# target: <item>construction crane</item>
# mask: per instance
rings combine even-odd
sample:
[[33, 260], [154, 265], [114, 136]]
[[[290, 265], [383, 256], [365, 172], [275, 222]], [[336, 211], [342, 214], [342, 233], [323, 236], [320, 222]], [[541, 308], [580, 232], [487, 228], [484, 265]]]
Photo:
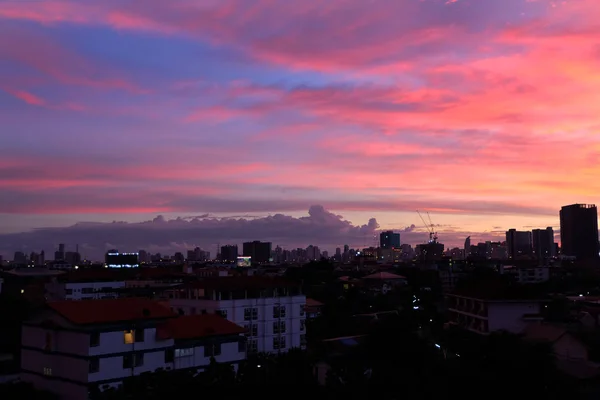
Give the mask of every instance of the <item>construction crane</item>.
[[426, 222], [419, 210], [416, 210], [416, 211], [423, 223], [427, 230], [429, 234], [429, 242], [437, 242], [438, 236], [437, 237], [437, 232], [435, 232], [435, 226], [432, 222], [430, 217], [429, 212], [427, 212], [427, 216], [429, 221], [429, 223]]

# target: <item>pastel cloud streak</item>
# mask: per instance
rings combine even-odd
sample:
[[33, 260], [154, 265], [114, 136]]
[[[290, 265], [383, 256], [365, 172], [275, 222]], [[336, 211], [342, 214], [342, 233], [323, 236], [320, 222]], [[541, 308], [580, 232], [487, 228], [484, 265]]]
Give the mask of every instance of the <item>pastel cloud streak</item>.
[[[302, 213], [312, 204], [321, 204], [359, 224], [369, 214], [387, 228], [419, 224], [413, 209], [428, 209], [439, 214], [443, 222], [468, 232], [523, 226], [523, 216], [531, 216], [539, 226], [556, 225], [559, 206], [575, 202], [593, 202], [600, 191], [600, 116], [600, 26], [594, 16], [600, 14], [600, 3], [594, 0], [556, 2], [543, 0], [388, 0], [286, 1], [280, 0], [127, 1], [0, 1], [0, 146], [4, 151], [0, 163], [0, 218], [22, 214], [51, 215], [109, 215], [119, 213]], [[11, 231], [31, 228], [24, 224]]]

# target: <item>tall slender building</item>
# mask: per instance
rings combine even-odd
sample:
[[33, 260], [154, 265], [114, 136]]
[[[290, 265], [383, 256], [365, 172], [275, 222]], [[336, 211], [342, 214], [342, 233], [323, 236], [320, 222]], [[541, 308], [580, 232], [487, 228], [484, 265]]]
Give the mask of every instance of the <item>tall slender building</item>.
[[469, 257], [471, 252], [471, 243], [470, 236], [468, 236], [465, 241], [464, 246], [464, 257], [465, 259]]
[[551, 258], [555, 256], [554, 237], [554, 232], [551, 226], [544, 229], [535, 229], [532, 231], [533, 247], [535, 256], [538, 260], [542, 260]]
[[574, 257], [578, 259], [595, 259], [599, 257], [598, 226], [598, 217], [596, 205], [586, 204], [573, 204], [561, 207], [560, 215], [561, 254], [565, 256]]

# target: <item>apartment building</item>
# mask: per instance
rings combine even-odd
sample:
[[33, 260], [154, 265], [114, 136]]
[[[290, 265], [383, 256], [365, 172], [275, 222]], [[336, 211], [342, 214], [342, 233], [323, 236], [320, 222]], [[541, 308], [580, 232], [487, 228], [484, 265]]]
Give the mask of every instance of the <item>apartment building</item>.
[[124, 298], [120, 299], [68, 301], [49, 302], [46, 309], [25, 323], [22, 331], [21, 380], [33, 383], [35, 387], [57, 393], [62, 400], [87, 400], [89, 391], [96, 388], [103, 390], [118, 385], [126, 378], [161, 369], [170, 370], [187, 368], [200, 370], [209, 365], [212, 356], [218, 362], [236, 364], [245, 358], [245, 339], [242, 328], [216, 315], [177, 316], [169, 308], [149, 299]]
[[541, 312], [547, 300], [536, 298], [535, 293], [529, 292], [525, 286], [511, 290], [482, 285], [481, 286], [467, 290], [446, 294], [446, 300], [449, 323], [458, 326], [476, 333], [486, 335], [495, 331], [505, 331], [513, 333], [521, 333], [531, 322], [542, 321]]
[[182, 286], [165, 292], [171, 309], [178, 314], [189, 315], [216, 313], [245, 328], [248, 336], [247, 347], [248, 353], [259, 352], [284, 352], [293, 347], [304, 347], [306, 343], [306, 297], [301, 291], [300, 285], [280, 278], [256, 277], [235, 277], [209, 278]]

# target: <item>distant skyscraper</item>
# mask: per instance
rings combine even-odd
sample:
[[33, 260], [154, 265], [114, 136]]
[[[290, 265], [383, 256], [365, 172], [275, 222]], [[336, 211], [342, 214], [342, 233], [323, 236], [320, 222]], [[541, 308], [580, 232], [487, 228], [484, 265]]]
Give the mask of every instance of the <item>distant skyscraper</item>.
[[306, 255], [309, 261], [320, 260], [321, 256], [321, 254], [320, 250], [318, 246], [309, 245], [306, 249]]
[[225, 245], [220, 247], [220, 253], [221, 261], [228, 262], [232, 263], [237, 261], [238, 253], [238, 246], [236, 245]]
[[392, 231], [385, 231], [380, 233], [380, 247], [384, 249], [399, 248], [400, 246], [400, 235], [399, 233], [395, 233]]
[[511, 259], [517, 258], [521, 256], [532, 256], [532, 241], [531, 232], [527, 231], [518, 231], [515, 229], [510, 229], [506, 233], [506, 241], [508, 256]]
[[465, 258], [469, 257], [471, 250], [471, 243], [470, 236], [468, 236], [465, 241], [464, 246], [464, 256]]
[[253, 263], [268, 263], [270, 260], [272, 243], [270, 242], [252, 241], [254, 242], [243, 242], [243, 256], [250, 256]]
[[64, 260], [65, 258], [65, 245], [63, 244], [59, 244], [59, 248], [58, 251], [55, 252], [55, 260]]
[[561, 255], [575, 257], [579, 259], [593, 259], [598, 258], [599, 247], [598, 238], [598, 220], [597, 209], [595, 205], [581, 204], [573, 204], [561, 208], [560, 213]]
[[533, 248], [535, 256], [540, 260], [548, 259], [553, 257], [556, 255], [554, 251], [554, 233], [552, 227], [548, 227], [545, 229], [534, 229], [532, 232]]

